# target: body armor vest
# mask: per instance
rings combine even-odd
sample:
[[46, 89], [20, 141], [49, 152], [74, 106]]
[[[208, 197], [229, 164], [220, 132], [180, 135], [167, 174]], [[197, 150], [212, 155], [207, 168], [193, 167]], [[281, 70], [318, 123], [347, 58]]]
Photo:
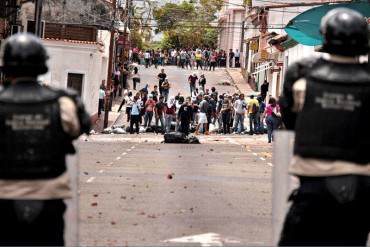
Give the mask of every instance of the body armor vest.
[[60, 112], [58, 100], [60, 96], [59, 92], [41, 86], [34, 82], [21, 82], [10, 86], [0, 93], [0, 179], [34, 179], [53, 178], [59, 176], [66, 170], [65, 163], [65, 146], [71, 142], [63, 130], [61, 123]]
[[303, 157], [333, 160], [343, 160], [363, 164], [370, 163], [370, 155], [369, 151], [370, 141], [370, 131], [368, 131], [370, 121], [370, 73], [367, 64], [342, 64], [318, 59], [311, 69], [307, 73], [304, 78], [307, 80], [305, 100], [302, 111], [298, 115], [295, 128], [296, 134], [294, 153]]

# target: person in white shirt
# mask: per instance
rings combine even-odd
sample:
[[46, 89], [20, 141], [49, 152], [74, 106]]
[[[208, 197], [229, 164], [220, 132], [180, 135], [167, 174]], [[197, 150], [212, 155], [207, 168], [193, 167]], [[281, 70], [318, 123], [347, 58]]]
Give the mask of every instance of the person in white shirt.
[[101, 85], [99, 91], [99, 98], [98, 111], [98, 115], [99, 119], [101, 115], [101, 111], [104, 110], [104, 104], [105, 94], [104, 87], [105, 86]]
[[244, 119], [247, 105], [244, 98], [244, 94], [240, 94], [239, 97], [239, 99], [235, 101], [234, 106], [235, 115], [234, 118], [234, 133], [236, 133], [241, 134], [244, 129]]
[[238, 49], [237, 49], [235, 53], [235, 67], [240, 67], [240, 53]]
[[150, 64], [150, 61], [151, 55], [149, 51], [146, 51], [144, 54], [145, 63], [145, 67], [148, 68]]

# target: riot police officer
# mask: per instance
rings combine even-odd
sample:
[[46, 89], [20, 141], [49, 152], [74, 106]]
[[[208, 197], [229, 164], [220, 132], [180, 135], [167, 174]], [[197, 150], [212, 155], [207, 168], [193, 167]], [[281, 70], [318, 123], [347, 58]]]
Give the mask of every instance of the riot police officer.
[[29, 245], [64, 245], [63, 233], [64, 229], [64, 222], [63, 217], [66, 207], [62, 200], [71, 197], [71, 193], [68, 176], [66, 172], [66, 154], [75, 152], [71, 142], [83, 133], [88, 133], [90, 128], [90, 120], [79, 98], [73, 93], [42, 86], [37, 81], [37, 76], [48, 72], [47, 62], [48, 56], [46, 50], [38, 38], [30, 34], [23, 33], [12, 36], [3, 43], [2, 51], [3, 69], [10, 85], [0, 92], [0, 245], [16, 245], [20, 246]]
[[369, 53], [369, 36], [368, 25], [363, 16], [357, 12], [346, 8], [338, 8], [328, 12], [322, 20], [320, 30], [323, 36], [323, 42], [322, 51], [327, 53], [319, 58], [308, 58], [291, 65], [286, 74], [283, 95], [280, 100], [284, 124], [288, 129], [295, 130], [294, 156], [289, 171], [300, 179], [300, 187], [292, 193], [289, 199], [292, 204], [287, 214], [281, 235], [279, 245], [350, 245], [355, 246], [366, 245], [370, 227], [370, 133], [369, 129], [370, 117], [370, 73], [368, 63], [359, 63], [359, 56]]

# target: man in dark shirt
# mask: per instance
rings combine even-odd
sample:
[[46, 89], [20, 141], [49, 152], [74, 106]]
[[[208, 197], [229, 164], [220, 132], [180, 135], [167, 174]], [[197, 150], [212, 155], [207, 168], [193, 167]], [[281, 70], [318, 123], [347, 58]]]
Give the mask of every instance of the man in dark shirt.
[[267, 80], [264, 80], [264, 82], [261, 86], [261, 96], [263, 101], [265, 101], [269, 87], [269, 82], [268, 84]]
[[189, 76], [188, 80], [190, 87], [190, 95], [192, 95], [193, 91], [195, 91], [196, 86], [196, 82], [198, 79], [197, 75], [194, 72], [194, 74]]
[[167, 77], [167, 76], [164, 71], [164, 69], [161, 69], [161, 73], [159, 73], [157, 77], [158, 77], [159, 81], [159, 91], [162, 96], [162, 89], [163, 91], [162, 85], [165, 80]]
[[232, 49], [230, 49], [229, 54], [229, 66], [230, 68], [234, 66], [232, 66], [233, 64], [233, 59], [235, 55], [235, 54]]
[[180, 131], [185, 134], [188, 135], [189, 133], [189, 127], [191, 122], [193, 118], [193, 110], [191, 106], [191, 98], [189, 97], [187, 97], [185, 102], [180, 108], [178, 114], [178, 118], [180, 121], [181, 122], [180, 127]]
[[166, 106], [166, 104], [164, 102], [164, 97], [162, 96], [159, 97], [159, 101], [155, 106], [155, 125], [158, 130], [159, 126], [158, 124], [160, 120], [162, 132], [163, 134], [165, 130], [164, 118], [164, 114]]

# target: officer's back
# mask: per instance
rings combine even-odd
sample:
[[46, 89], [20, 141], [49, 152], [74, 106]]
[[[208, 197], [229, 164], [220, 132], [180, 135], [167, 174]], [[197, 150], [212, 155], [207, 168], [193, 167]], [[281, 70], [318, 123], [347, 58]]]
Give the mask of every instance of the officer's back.
[[63, 237], [64, 225], [63, 215], [66, 207], [63, 200], [72, 197], [66, 167], [65, 158], [66, 154], [74, 152], [72, 141], [90, 128], [89, 118], [79, 98], [73, 93], [42, 86], [37, 82], [37, 77], [49, 71], [46, 64], [48, 57], [46, 50], [37, 37], [29, 34], [17, 34], [7, 39], [2, 48], [3, 68], [9, 85], [0, 92], [0, 209], [1, 222], [0, 227], [0, 244], [11, 245], [64, 245]]
[[285, 79], [283, 95], [280, 100], [284, 124], [289, 129], [295, 131], [294, 157], [289, 172], [300, 179], [300, 186], [289, 198], [293, 203], [287, 215], [279, 245], [350, 245], [354, 246], [365, 245], [370, 228], [370, 198], [370, 154], [368, 150], [370, 146], [370, 133], [368, 129], [370, 117], [370, 71], [367, 63], [363, 64], [359, 63], [359, 56], [369, 53], [369, 40], [368, 25], [363, 16], [356, 12], [348, 9], [339, 8], [329, 12], [322, 20], [321, 29], [324, 40], [322, 51], [328, 54], [319, 58], [309, 58], [296, 62], [288, 68]]

